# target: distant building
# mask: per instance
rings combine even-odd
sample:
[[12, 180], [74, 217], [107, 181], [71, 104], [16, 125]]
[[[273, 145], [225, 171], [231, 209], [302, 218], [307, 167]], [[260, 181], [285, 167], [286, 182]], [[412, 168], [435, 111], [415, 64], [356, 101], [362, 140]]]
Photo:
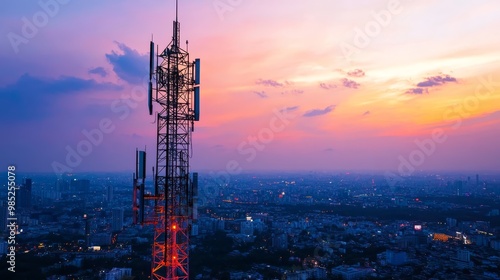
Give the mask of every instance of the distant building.
[[79, 179], [74, 179], [70, 181], [70, 191], [73, 192], [89, 192], [90, 190], [90, 180], [85, 179], [77, 180]]
[[478, 246], [484, 247], [485, 246], [489, 246], [490, 242], [490, 238], [488, 235], [484, 234], [477, 234], [472, 237], [472, 242], [476, 244]]
[[59, 178], [61, 179], [57, 179], [56, 184], [56, 191], [59, 192], [65, 192], [69, 191], [69, 184], [67, 180], [65, 179]]
[[325, 268], [319, 267], [317, 267], [312, 270], [314, 271], [313, 273], [314, 279], [327, 279], [327, 270]]
[[443, 233], [434, 233], [433, 236], [433, 240], [437, 241], [446, 242], [452, 237]]
[[0, 232], [6, 231], [8, 222], [7, 223], [8, 212], [8, 208], [7, 204], [3, 201], [0, 201]]
[[107, 272], [104, 278], [106, 280], [121, 280], [125, 277], [131, 276], [132, 274], [132, 269], [130, 268], [113, 268], [111, 271]]
[[500, 250], [500, 240], [492, 240], [490, 243], [491, 248], [495, 249], [496, 250]]
[[455, 193], [458, 197], [459, 196], [463, 195], [463, 182], [461, 180], [456, 180], [458, 181], [455, 181], [454, 185], [455, 189]]
[[199, 228], [197, 224], [193, 224], [191, 228], [191, 236], [198, 236], [199, 234]]
[[405, 264], [408, 261], [407, 254], [406, 252], [398, 251], [387, 250], [386, 253], [386, 260], [387, 264], [396, 266]]
[[7, 254], [9, 245], [7, 241], [0, 241], [0, 257], [1, 255], [5, 255]]
[[466, 250], [458, 250], [457, 253], [457, 259], [461, 261], [469, 262], [470, 260], [470, 252]]
[[352, 266], [341, 265], [341, 266], [334, 267], [331, 271], [333, 275], [339, 275], [345, 280], [354, 280], [363, 278], [367, 276], [374, 271], [372, 270], [374, 269], [360, 267], [358, 266], [354, 267]]
[[240, 233], [249, 236], [253, 236], [254, 232], [254, 230], [253, 221], [249, 220], [245, 221], [240, 223]]
[[454, 261], [458, 268], [462, 269], [466, 268], [470, 268], [473, 267], [473, 262], [470, 261], [470, 252], [466, 250], [458, 250], [457, 253], [457, 257], [450, 260]]
[[288, 247], [288, 236], [285, 234], [278, 234], [272, 237], [272, 247], [277, 250], [286, 250]]
[[112, 210], [112, 230], [115, 231], [119, 231], [123, 230], [123, 224], [124, 214], [124, 210], [119, 208]]
[[90, 221], [90, 216], [89, 218], [87, 214], [84, 214], [83, 219], [84, 217], [85, 225], [85, 245], [87, 248], [91, 246], [90, 238], [91, 234], [90, 236], [91, 231], [90, 226], [91, 228]]
[[407, 207], [408, 205], [408, 200], [406, 198], [402, 197], [397, 197], [393, 199], [395, 204], [395, 205], [403, 207]]
[[112, 238], [111, 233], [96, 233], [98, 234], [93, 234], [91, 237], [91, 244], [94, 246], [102, 246], [111, 245], [112, 243]]
[[499, 216], [500, 214], [500, 213], [499, 209], [493, 209], [489, 211], [487, 215], [488, 216]]
[[294, 272], [288, 273], [286, 275], [286, 279], [289, 280], [298, 280], [319, 279], [327, 279], [326, 270], [325, 268], [318, 267], [312, 269], [302, 270]]
[[457, 223], [457, 220], [452, 218], [446, 218], [446, 224], [447, 224], [449, 228], [456, 227]]
[[114, 196], [114, 187], [112, 185], [108, 185], [107, 188], [107, 201], [110, 202], [113, 200]]
[[221, 219], [217, 219], [214, 223], [215, 223], [215, 227], [216, 231], [224, 231], [225, 229], [225, 221]]
[[417, 234], [413, 235], [407, 235], [403, 236], [397, 241], [398, 247], [403, 249], [410, 248], [420, 245], [425, 244], [427, 244], [427, 236], [423, 234]]
[[31, 201], [32, 189], [32, 179], [26, 179], [24, 184], [20, 186], [20, 187], [17, 193], [18, 205], [19, 209], [30, 209], [32, 205]]

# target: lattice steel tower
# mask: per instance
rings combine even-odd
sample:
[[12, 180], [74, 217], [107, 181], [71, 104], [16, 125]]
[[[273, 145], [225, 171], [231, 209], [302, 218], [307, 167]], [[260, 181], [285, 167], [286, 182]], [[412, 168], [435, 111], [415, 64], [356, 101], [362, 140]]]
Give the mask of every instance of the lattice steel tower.
[[[176, 0], [176, 19], [173, 23], [173, 37], [169, 45], [160, 53], [155, 54], [155, 44], [151, 40], [150, 47], [150, 70], [148, 113], [153, 114], [153, 100], [159, 105], [159, 110], [156, 114], [157, 134], [156, 164], [154, 182], [154, 194], [145, 194], [145, 152], [137, 153], [136, 173], [134, 177], [134, 221], [143, 224], [152, 224], [154, 228], [154, 236], [152, 252], [152, 279], [164, 279], [189, 280], [189, 235], [192, 221], [195, 216], [193, 208], [196, 198], [197, 173], [191, 181], [189, 166], [191, 146], [191, 134], [194, 129], [194, 121], [199, 121], [199, 101], [200, 59], [190, 61], [186, 43], [186, 51], [180, 47], [180, 24], [177, 19], [178, 4]], [[152, 201], [145, 204], [143, 200]]]

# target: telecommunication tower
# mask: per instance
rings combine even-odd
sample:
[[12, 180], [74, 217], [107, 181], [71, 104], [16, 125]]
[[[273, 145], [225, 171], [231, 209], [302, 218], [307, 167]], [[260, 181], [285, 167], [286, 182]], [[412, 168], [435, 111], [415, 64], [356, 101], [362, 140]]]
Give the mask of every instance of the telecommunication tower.
[[134, 222], [141, 224], [153, 224], [154, 232], [152, 251], [152, 264], [151, 279], [163, 279], [189, 280], [189, 235], [192, 222], [196, 217], [197, 172], [190, 176], [189, 166], [191, 147], [191, 134], [194, 129], [194, 121], [199, 121], [200, 99], [200, 59], [190, 60], [187, 48], [188, 44], [186, 40], [186, 51], [180, 45], [180, 24], [177, 17], [178, 11], [178, 1], [176, 0], [176, 18], [173, 24], [173, 33], [172, 40], [164, 50], [155, 52], [155, 43], [150, 41], [150, 67], [148, 97], [148, 104], [149, 114], [153, 115], [153, 100], [160, 107], [155, 116], [157, 127], [156, 165], [153, 169], [154, 179], [154, 191], [148, 193], [145, 189], [145, 169], [146, 155], [145, 151], [136, 151], [136, 172], [134, 176], [134, 198], [133, 202]]

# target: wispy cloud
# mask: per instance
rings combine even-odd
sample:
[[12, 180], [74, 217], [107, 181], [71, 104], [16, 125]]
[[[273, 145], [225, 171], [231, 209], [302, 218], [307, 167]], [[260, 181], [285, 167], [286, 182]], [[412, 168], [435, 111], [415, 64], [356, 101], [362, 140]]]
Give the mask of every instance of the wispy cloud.
[[369, 111], [365, 111], [363, 114], [363, 116], [367, 116], [371, 114], [371, 112]]
[[350, 77], [363, 77], [365, 76], [365, 72], [363, 70], [359, 69], [357, 69], [347, 72], [347, 75]]
[[421, 82], [417, 84], [417, 87], [430, 87], [437, 86], [450, 82], [457, 82], [456, 78], [452, 77], [449, 75], [439, 75], [437, 76], [427, 77], [426, 80]]
[[302, 90], [289, 90], [291, 91], [285, 91], [280, 93], [283, 95], [293, 94], [295, 95], [302, 94], [305, 92]]
[[290, 107], [287, 107], [280, 110], [282, 112], [291, 112], [295, 111], [299, 109], [299, 106], [294, 106]]
[[269, 96], [263, 91], [258, 92], [260, 91], [253, 91], [253, 93], [254, 93], [260, 97], [261, 98], [266, 98]]
[[314, 109], [306, 112], [303, 116], [306, 117], [312, 117], [319, 116], [327, 114], [331, 112], [335, 109], [336, 106], [335, 105], [331, 105], [323, 109]]
[[95, 74], [100, 76], [103, 77], [107, 76], [108, 73], [106, 71], [103, 67], [97, 67], [95, 68], [94, 68], [88, 71], [89, 74]]
[[419, 94], [428, 93], [428, 89], [424, 88], [412, 88], [408, 90], [404, 93], [411, 94]]
[[357, 89], [360, 85], [360, 84], [352, 80], [346, 79], [348, 78], [344, 78], [340, 81], [342, 81], [343, 86], [348, 88]]
[[320, 88], [327, 90], [332, 89], [337, 87], [336, 85], [327, 83], [321, 83], [319, 84]]
[[256, 84], [261, 85], [272, 87], [282, 87], [286, 84], [273, 80], [269, 79], [265, 80], [261, 79], [258, 79], [256, 82]]
[[433, 87], [440, 86], [446, 83], [453, 82], [457, 82], [457, 79], [449, 75], [436, 75], [438, 76], [433, 76], [425, 78], [425, 80], [421, 82], [417, 83], [416, 87], [414, 88], [409, 89], [404, 93], [409, 94], [418, 94], [429, 93], [428, 89], [429, 87]]

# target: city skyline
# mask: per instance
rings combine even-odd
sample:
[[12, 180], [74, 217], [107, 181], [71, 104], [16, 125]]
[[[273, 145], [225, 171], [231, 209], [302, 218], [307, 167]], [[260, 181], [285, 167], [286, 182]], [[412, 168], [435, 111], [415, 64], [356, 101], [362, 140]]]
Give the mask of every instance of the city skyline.
[[[190, 235], [190, 274], [196, 279], [249, 279], [248, 274], [253, 279], [305, 279], [314, 273], [316, 279], [343, 279], [364, 279], [357, 273], [370, 274], [373, 279], [397, 278], [438, 279], [497, 279], [499, 274], [498, 263], [500, 249], [499, 182], [499, 175], [492, 176], [466, 177], [455, 175], [414, 176], [389, 187], [385, 176], [378, 174], [283, 173], [279, 174], [235, 174], [230, 182], [217, 184], [209, 174], [200, 174], [199, 187]], [[34, 175], [21, 186], [17, 199], [16, 215], [19, 231], [16, 237], [15, 272], [17, 278], [27, 279], [52, 278], [114, 279], [121, 279], [120, 272], [139, 279], [150, 279], [153, 234], [151, 226], [135, 224], [131, 198], [130, 174], [89, 174], [83, 177], [77, 175], [61, 177]], [[9, 208], [5, 202], [0, 202], [0, 224], [5, 238], [11, 231], [8, 226]], [[6, 237], [0, 244], [0, 255], [12, 254]], [[0, 273], [4, 279], [12, 274], [4, 268]], [[3, 261], [4, 267], [13, 266], [7, 261]], [[148, 204], [145, 208], [154, 209], [154, 204]]]
[[[317, 1], [312, 3], [221, 1], [184, 1], [180, 2], [179, 19], [182, 28], [181, 41], [189, 40], [189, 53], [202, 59], [201, 121], [194, 126], [192, 166], [193, 170], [401, 170], [416, 170], [500, 171], [500, 153], [495, 144], [500, 135], [500, 97], [499, 38], [492, 36], [500, 19], [492, 1], [455, 4], [451, 1], [436, 3], [418, 3], [414, 1], [364, 1], [360, 3]], [[15, 164], [21, 172], [51, 172], [124, 171], [133, 169], [135, 149], [147, 147], [149, 168], [154, 159], [156, 125], [147, 112], [145, 80], [148, 66], [148, 42], [153, 34], [155, 42], [164, 47], [170, 39], [174, 12], [172, 2], [105, 2], [48, 1], [4, 5], [1, 13], [1, 51], [0, 104], [3, 123], [0, 127], [8, 134], [0, 151], [8, 164]]]

